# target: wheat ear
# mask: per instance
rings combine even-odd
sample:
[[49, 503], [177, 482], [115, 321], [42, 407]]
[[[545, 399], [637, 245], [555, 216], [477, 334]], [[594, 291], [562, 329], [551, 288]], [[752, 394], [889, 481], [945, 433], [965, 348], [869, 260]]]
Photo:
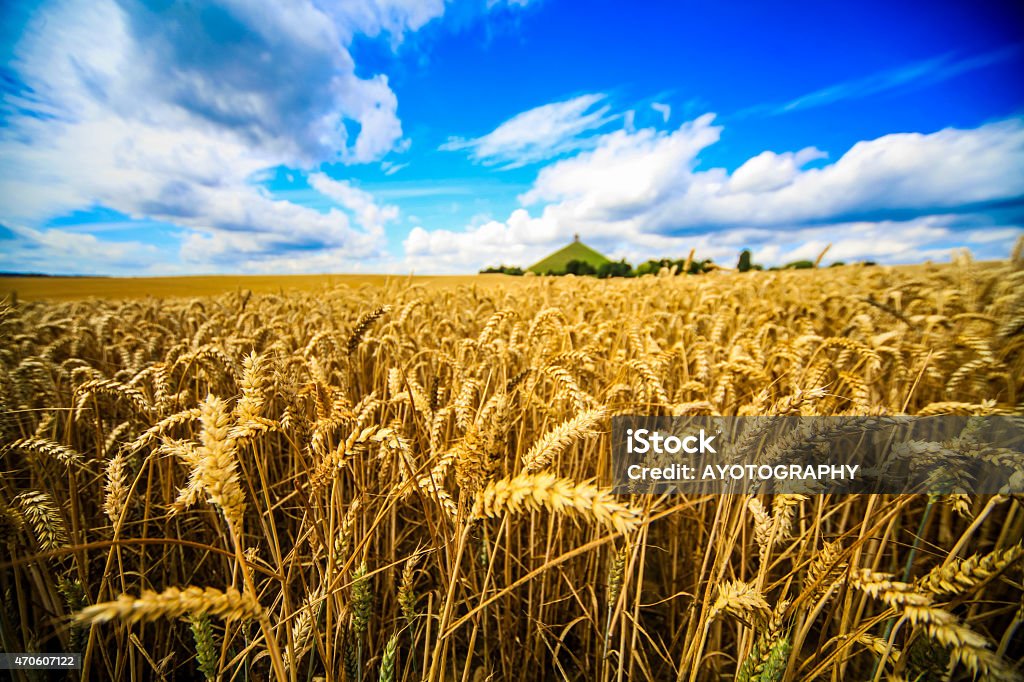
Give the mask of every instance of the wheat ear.
[[240, 485], [237, 468], [235, 440], [228, 436], [232, 419], [223, 401], [211, 395], [201, 405], [201, 420], [203, 427], [200, 438], [203, 445], [198, 449], [198, 479], [201, 486], [207, 493], [211, 502], [220, 507], [226, 519], [235, 531], [240, 533], [246, 504], [244, 493]]
[[622, 533], [628, 532], [640, 524], [641, 510], [617, 502], [611, 491], [586, 483], [576, 483], [568, 479], [558, 478], [551, 474], [522, 474], [515, 477], [492, 482], [476, 498], [472, 511], [473, 518], [494, 517], [506, 512], [516, 513], [544, 508], [556, 513], [575, 512], [584, 517], [607, 525]]
[[606, 411], [602, 408], [585, 411], [560, 424], [546, 433], [539, 439], [535, 443], [523, 457], [524, 470], [529, 473], [537, 471], [547, 466], [554, 458], [577, 440], [594, 436], [598, 434], [596, 427], [606, 416]]
[[250, 595], [241, 593], [233, 587], [223, 591], [210, 587], [189, 586], [184, 589], [171, 587], [160, 593], [151, 590], [143, 591], [138, 598], [124, 593], [115, 600], [86, 607], [75, 616], [76, 621], [86, 623], [99, 623], [114, 620], [129, 622], [150, 621], [166, 617], [174, 618], [189, 614], [209, 614], [228, 620], [257, 618], [261, 612], [261, 607]]

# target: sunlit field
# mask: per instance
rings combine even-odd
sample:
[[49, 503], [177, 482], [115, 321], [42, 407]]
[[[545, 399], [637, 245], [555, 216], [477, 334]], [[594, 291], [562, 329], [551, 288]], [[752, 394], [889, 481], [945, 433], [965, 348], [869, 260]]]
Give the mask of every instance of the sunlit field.
[[[0, 310], [0, 523], [3, 650], [83, 653], [83, 679], [331, 680], [1019, 680], [1023, 640], [1021, 499], [1009, 495], [691, 496], [613, 495], [610, 491], [609, 422], [614, 415], [1020, 415], [1024, 369], [1024, 262], [975, 262], [962, 254], [950, 264], [608, 279], [533, 277], [391, 278], [350, 276], [128, 280], [7, 278], [0, 281], [8, 302]], [[940, 447], [971, 457], [988, 456], [967, 432]]]
[[85, 277], [0, 277], [0, 297], [27, 300], [69, 300], [89, 298], [122, 299], [157, 297], [211, 296], [233, 292], [278, 293], [295, 290], [316, 291], [337, 286], [385, 285], [389, 283], [426, 284], [451, 286], [461, 283], [486, 283], [500, 281], [507, 285], [516, 283], [513, 279], [488, 275], [450, 276], [418, 276], [325, 274], [321, 275], [253, 275], [119, 278]]

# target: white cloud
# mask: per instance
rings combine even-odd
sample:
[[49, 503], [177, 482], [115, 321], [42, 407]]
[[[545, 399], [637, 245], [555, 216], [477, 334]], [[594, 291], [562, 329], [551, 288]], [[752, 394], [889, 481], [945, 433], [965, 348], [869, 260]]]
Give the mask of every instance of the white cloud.
[[396, 206], [388, 205], [380, 206], [376, 203], [372, 194], [352, 186], [348, 181], [335, 180], [322, 173], [317, 173], [309, 176], [309, 182], [312, 187], [322, 194], [332, 199], [356, 215], [361, 226], [369, 232], [375, 235], [382, 235], [386, 223], [397, 219], [399, 215], [399, 210]]
[[721, 129], [712, 125], [712, 115], [705, 115], [671, 132], [644, 129], [631, 133], [619, 131], [603, 136], [595, 149], [545, 167], [523, 199], [525, 203], [553, 202], [581, 217], [605, 221], [637, 220], [646, 231], [667, 233], [695, 228], [754, 225], [779, 227], [816, 222], [838, 222], [869, 215], [883, 218], [932, 215], [979, 203], [1000, 201], [1024, 195], [1024, 119], [1009, 119], [970, 130], [946, 129], [930, 134], [894, 134], [858, 143], [834, 163], [821, 168], [801, 169], [806, 162], [822, 155], [812, 147], [793, 154], [763, 154], [747, 162], [731, 176], [722, 169], [694, 170], [700, 152], [717, 140]]
[[0, 256], [0, 271], [33, 272], [57, 274], [89, 274], [108, 273], [131, 274], [138, 272], [138, 268], [155, 265], [163, 255], [153, 246], [132, 241], [113, 241], [101, 240], [93, 235], [58, 229], [39, 230], [15, 225], [8, 228], [9, 234], [3, 235], [4, 228], [0, 228], [0, 244], [4, 244]]
[[[808, 163], [826, 156], [813, 146], [796, 152], [764, 152], [746, 161], [731, 174], [720, 168], [696, 170], [701, 151], [718, 141], [721, 130], [708, 114], [672, 130], [620, 130], [599, 136], [593, 149], [543, 167], [531, 189], [519, 198], [525, 206], [541, 206], [535, 219], [521, 208], [506, 220], [458, 232], [418, 233], [406, 242], [407, 254], [421, 264], [494, 265], [498, 260], [527, 266], [578, 231], [587, 242], [615, 258], [626, 257], [635, 262], [662, 255], [683, 256], [694, 246], [700, 254], [730, 265], [740, 249], [751, 246], [768, 265], [816, 255], [831, 242], [830, 258], [907, 262], [933, 256], [951, 244], [970, 242], [984, 245], [985, 253], [1005, 256], [1021, 225], [1000, 223], [985, 207], [1024, 197], [1024, 119], [1008, 119], [969, 130], [947, 129], [929, 134], [894, 134], [857, 144], [832, 164], [806, 169]], [[995, 228], [1000, 237], [986, 240]]]
[[[383, 26], [361, 15], [356, 23], [344, 24], [357, 9], [375, 3], [352, 3], [350, 12], [329, 14], [305, 0], [269, 4], [253, 1], [158, 10], [135, 4], [118, 5], [109, 0], [72, 0], [44, 5], [15, 48], [15, 67], [42, 105], [70, 125], [101, 116], [141, 122], [169, 131], [185, 127], [240, 140], [266, 157], [309, 164], [334, 158], [356, 162], [373, 160], [393, 147], [401, 137], [396, 100], [383, 75], [359, 78], [347, 46], [355, 30], [377, 31], [402, 25], [398, 20]], [[357, 123], [360, 129], [355, 139], [349, 139], [345, 122]]]
[[237, 254], [269, 255], [284, 251], [345, 246], [351, 260], [369, 256], [381, 249], [383, 232], [374, 221], [394, 216], [392, 207], [382, 212], [371, 203], [342, 205], [360, 218], [361, 229], [356, 229], [347, 213], [335, 209], [326, 214], [286, 201], [272, 199], [246, 179], [247, 173], [254, 173], [265, 164], [245, 146], [209, 136], [200, 131], [171, 131], [114, 119], [102, 119], [64, 128], [46, 143], [24, 144], [9, 141], [6, 148], [18, 161], [0, 172], [0, 194], [19, 199], [0, 208], [6, 222], [22, 222], [98, 203], [136, 217], [147, 216], [189, 228], [194, 234], [182, 244], [182, 259], [227, 265]]
[[407, 267], [418, 272], [464, 272], [488, 265], [529, 265], [547, 253], [557, 241], [557, 234], [544, 218], [531, 218], [525, 209], [516, 209], [505, 222], [490, 220], [478, 225], [472, 224], [462, 231], [437, 230], [428, 231], [418, 226], [413, 228], [404, 241], [405, 261]]
[[[354, 190], [343, 210], [320, 212], [269, 196], [254, 183], [272, 167], [311, 168], [325, 161], [369, 162], [407, 146], [397, 114], [397, 100], [384, 75], [358, 76], [348, 47], [355, 34], [389, 34], [394, 41], [444, 12], [443, 1], [376, 0], [330, 3], [295, 0], [271, 4], [250, 0], [219, 4], [177, 5], [161, 9], [109, 0], [65, 0], [41, 5], [14, 47], [11, 67], [28, 88], [3, 95], [8, 124], [0, 132], [0, 221], [9, 225], [39, 225], [54, 216], [100, 204], [135, 217], [147, 216], [187, 228], [181, 257], [223, 268], [242, 255], [257, 260], [294, 250], [297, 259], [315, 249], [341, 249], [349, 261], [374, 257], [384, 247], [382, 223], [394, 218], [394, 207], [380, 207]], [[42, 240], [22, 231], [18, 237], [40, 247]]]
[[396, 163], [389, 161], [383, 161], [381, 164], [381, 169], [386, 176], [391, 176], [410, 165], [410, 163]]
[[346, 43], [350, 42], [354, 33], [361, 33], [370, 37], [383, 33], [387, 33], [393, 36], [394, 40], [400, 41], [406, 32], [415, 32], [435, 18], [440, 17], [444, 12], [444, 0], [345, 0], [341, 2], [327, 2], [319, 1], [315, 3], [323, 11], [332, 17]]
[[711, 125], [714, 115], [707, 114], [669, 133], [647, 128], [631, 132], [624, 130], [615, 131], [597, 138], [595, 149], [547, 166], [541, 170], [531, 190], [522, 196], [523, 203], [528, 205], [544, 201], [560, 201], [571, 202], [586, 210], [587, 215], [605, 220], [615, 215], [638, 212], [657, 203], [662, 197], [673, 196], [681, 189], [680, 184], [693, 176], [692, 169], [701, 150], [718, 140], [722, 128]]
[[793, 111], [819, 107], [840, 101], [863, 98], [887, 92], [938, 83], [962, 74], [1005, 61], [1014, 57], [1021, 51], [1021, 45], [1012, 45], [969, 57], [959, 57], [951, 53], [911, 63], [898, 67], [825, 87], [780, 104], [757, 105], [737, 113], [741, 116], [754, 115], [779, 115]]
[[590, 143], [581, 135], [600, 128], [616, 117], [609, 116], [610, 106], [602, 103], [607, 97], [602, 94], [586, 94], [567, 100], [543, 105], [521, 113], [506, 121], [486, 135], [473, 139], [452, 138], [439, 148], [448, 151], [469, 150], [471, 158], [486, 165], [502, 164], [509, 169], [548, 159], [586, 147]]
[[734, 192], [762, 193], [778, 190], [792, 182], [801, 171], [802, 167], [812, 160], [826, 158], [826, 153], [811, 147], [795, 153], [788, 152], [779, 154], [770, 151], [766, 151], [746, 161], [732, 173], [729, 182], [729, 189]]
[[965, 241], [977, 244], [1002, 243], [1012, 243], [1021, 236], [1021, 226], [1015, 227], [1003, 227], [994, 229], [989, 228], [973, 230], [966, 234]]
[[663, 123], [667, 123], [671, 114], [671, 107], [669, 104], [656, 102], [652, 102], [650, 106], [653, 110], [661, 115]]

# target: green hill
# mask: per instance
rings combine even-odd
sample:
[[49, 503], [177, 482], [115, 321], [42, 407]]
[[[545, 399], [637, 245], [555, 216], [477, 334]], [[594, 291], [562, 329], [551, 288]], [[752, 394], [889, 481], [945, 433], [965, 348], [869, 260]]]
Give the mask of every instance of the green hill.
[[564, 272], [567, 264], [573, 260], [585, 261], [595, 268], [599, 268], [602, 264], [610, 262], [608, 258], [583, 243], [576, 240], [526, 269], [539, 274], [545, 274], [550, 271], [558, 273]]

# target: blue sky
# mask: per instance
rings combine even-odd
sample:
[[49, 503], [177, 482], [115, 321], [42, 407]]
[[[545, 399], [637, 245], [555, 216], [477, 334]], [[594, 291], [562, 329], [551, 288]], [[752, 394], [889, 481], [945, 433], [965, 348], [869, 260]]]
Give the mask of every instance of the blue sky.
[[812, 257], [831, 242], [830, 258], [898, 262], [947, 259], [953, 248], [968, 247], [979, 258], [1005, 257], [1024, 230], [1024, 31], [1019, 2], [760, 2], [572, 3], [553, 0], [374, 0], [198, 3], [74, 0], [66, 2], [6, 3], [0, 14], [0, 270], [128, 275], [255, 272], [469, 272], [498, 263], [529, 265], [579, 232], [588, 243], [616, 258], [682, 257], [691, 249], [728, 265], [744, 247], [765, 265]]

